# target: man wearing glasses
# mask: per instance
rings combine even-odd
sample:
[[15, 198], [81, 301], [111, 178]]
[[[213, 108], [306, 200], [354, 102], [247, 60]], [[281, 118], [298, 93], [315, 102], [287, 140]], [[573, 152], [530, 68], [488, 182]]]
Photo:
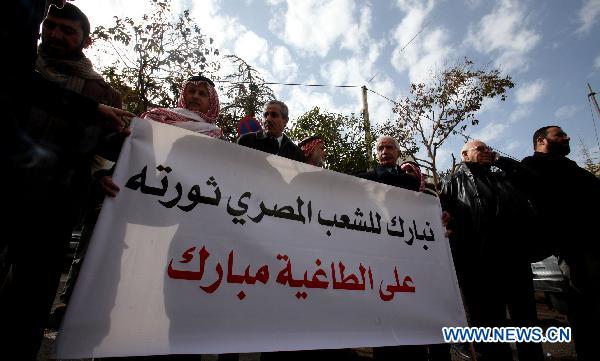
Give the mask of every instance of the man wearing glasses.
[[272, 100], [265, 105], [264, 118], [263, 122], [264, 130], [243, 135], [236, 142], [241, 145], [294, 160], [304, 162], [305, 160], [302, 150], [287, 137], [283, 132], [288, 121], [288, 108], [285, 103], [277, 100]]
[[[534, 239], [533, 212], [528, 201], [513, 185], [503, 171], [492, 171], [491, 166], [502, 168], [511, 163], [498, 156], [481, 140], [469, 140], [461, 150], [462, 162], [454, 173], [448, 176], [442, 188], [441, 200], [443, 209], [450, 216], [447, 225], [455, 267], [471, 326], [486, 327], [500, 327], [505, 326], [534, 327], [537, 317], [529, 255], [529, 248]], [[513, 360], [509, 343], [482, 343], [475, 346], [482, 359]], [[517, 343], [519, 360], [544, 360], [541, 343]], [[507, 308], [510, 314], [510, 322], [506, 316]]]

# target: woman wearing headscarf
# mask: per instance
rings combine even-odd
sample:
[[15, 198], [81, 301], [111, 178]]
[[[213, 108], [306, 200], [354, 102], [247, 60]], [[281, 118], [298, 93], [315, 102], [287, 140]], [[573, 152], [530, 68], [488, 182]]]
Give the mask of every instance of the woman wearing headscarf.
[[204, 76], [198, 75], [189, 78], [182, 84], [178, 101], [176, 108], [157, 108], [143, 113], [140, 117], [157, 121], [163, 123], [169, 124], [196, 132], [216, 138], [220, 138], [223, 135], [221, 129], [215, 125], [220, 109], [218, 96], [213, 82]]

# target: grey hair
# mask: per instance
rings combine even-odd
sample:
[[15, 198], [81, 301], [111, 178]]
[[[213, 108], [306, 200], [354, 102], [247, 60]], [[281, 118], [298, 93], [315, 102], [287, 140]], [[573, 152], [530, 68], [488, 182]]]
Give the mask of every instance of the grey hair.
[[389, 139], [393, 141], [395, 145], [397, 150], [401, 149], [400, 148], [400, 146], [398, 140], [391, 136], [387, 135], [382, 135], [378, 137], [376, 141], [376, 148], [378, 148], [381, 142], [386, 139]]
[[282, 117], [287, 120], [289, 120], [288, 114], [289, 112], [287, 105], [283, 102], [278, 100], [271, 100], [265, 104], [265, 109], [269, 107], [271, 105], [278, 105], [280, 108], [282, 113]]

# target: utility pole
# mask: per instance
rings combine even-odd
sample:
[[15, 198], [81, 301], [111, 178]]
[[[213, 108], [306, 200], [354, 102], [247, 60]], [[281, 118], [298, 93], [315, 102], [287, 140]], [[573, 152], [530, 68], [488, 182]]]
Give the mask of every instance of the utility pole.
[[363, 112], [363, 123], [365, 130], [365, 144], [367, 157], [370, 163], [373, 159], [371, 146], [372, 140], [372, 136], [370, 128], [370, 124], [368, 107], [367, 94], [367, 89], [365, 85], [363, 85], [362, 88]]
[[249, 115], [253, 118], [255, 117], [256, 101], [256, 92], [257, 88], [253, 82], [251, 70], [252, 70], [251, 67], [248, 67], [249, 89], [250, 94], [249, 95], [249, 100], [248, 109], [246, 109], [246, 114], [244, 115]]
[[[598, 105], [598, 103], [595, 96], [596, 94], [592, 89], [590, 84], [588, 82], [587, 84], [589, 91], [588, 98], [591, 98], [593, 103], [595, 107], [596, 112], [598, 116], [600, 120], [600, 109]], [[596, 129], [596, 125], [593, 118], [592, 119], [593, 123], [597, 141], [599, 147], [600, 149], [600, 142], [598, 136], [597, 130]]]
[[592, 90], [591, 86], [588, 82], [587, 84], [589, 91], [588, 97], [590, 97], [595, 106], [596, 111], [600, 119], [600, 108], [597, 101], [595, 97], [596, 93]]

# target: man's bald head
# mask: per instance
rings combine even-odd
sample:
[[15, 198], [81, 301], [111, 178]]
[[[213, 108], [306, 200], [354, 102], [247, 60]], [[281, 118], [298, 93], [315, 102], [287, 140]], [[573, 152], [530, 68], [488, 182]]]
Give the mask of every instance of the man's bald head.
[[490, 148], [483, 142], [479, 140], [470, 140], [464, 144], [461, 150], [461, 157], [464, 162], [473, 163], [477, 163], [483, 165], [491, 165], [494, 161], [492, 152]]

